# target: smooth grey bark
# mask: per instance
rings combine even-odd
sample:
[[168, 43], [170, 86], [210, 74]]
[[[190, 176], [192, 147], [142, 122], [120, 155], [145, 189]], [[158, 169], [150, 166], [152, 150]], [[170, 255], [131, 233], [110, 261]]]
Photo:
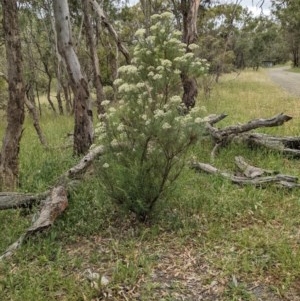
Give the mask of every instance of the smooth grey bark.
[[54, 0], [53, 5], [57, 38], [57, 44], [59, 52], [65, 61], [75, 99], [74, 104], [75, 125], [74, 128], [74, 142], [73, 151], [74, 155], [81, 155], [87, 152], [93, 141], [93, 131], [92, 114], [89, 90], [88, 87], [88, 83], [81, 70], [81, 67], [76, 53], [74, 49], [72, 38], [71, 26], [69, 9], [67, 0]]

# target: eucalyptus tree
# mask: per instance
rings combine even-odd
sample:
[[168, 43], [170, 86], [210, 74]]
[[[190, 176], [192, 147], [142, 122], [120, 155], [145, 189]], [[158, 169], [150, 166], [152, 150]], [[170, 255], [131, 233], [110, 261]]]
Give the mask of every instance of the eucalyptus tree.
[[57, 37], [57, 44], [59, 53], [64, 59], [71, 83], [74, 96], [74, 112], [75, 116], [74, 137], [74, 142], [73, 151], [75, 155], [80, 155], [86, 153], [93, 141], [93, 132], [92, 113], [89, 89], [87, 80], [83, 74], [77, 55], [74, 49], [72, 34], [72, 28], [70, 20], [70, 12], [67, 0], [53, 0], [53, 9], [54, 13]]
[[[145, 21], [146, 33], [148, 32], [148, 24], [150, 19], [150, 15], [154, 13], [159, 13], [165, 10], [171, 10], [176, 17], [177, 28], [183, 31], [182, 42], [187, 45], [186, 51], [189, 52], [191, 51], [189, 45], [197, 42], [198, 36], [197, 19], [198, 21], [198, 13], [200, 5], [212, 2], [209, 0], [173, 0], [165, 2], [163, 1], [156, 1], [142, 0], [140, 3], [145, 17]], [[196, 79], [187, 75], [188, 74], [182, 71], [181, 78], [183, 88], [183, 92], [182, 101], [185, 105], [187, 110], [190, 110], [195, 104], [196, 99], [198, 92]]]
[[92, 68], [93, 70], [93, 81], [96, 92], [96, 96], [97, 112], [99, 114], [104, 114], [104, 107], [100, 104], [105, 98], [100, 72], [99, 61], [98, 53], [97, 52], [94, 34], [93, 26], [91, 16], [91, 9], [89, 0], [82, 0], [82, 7], [84, 18], [84, 23], [86, 39], [90, 54]]
[[[209, 61], [210, 65], [210, 72], [215, 76], [216, 82], [221, 74], [227, 72], [234, 70], [235, 56], [234, 52], [240, 32], [244, 26], [250, 19], [250, 14], [247, 9], [244, 8], [236, 2], [235, 3], [216, 5], [210, 7], [204, 10], [198, 21], [199, 31], [199, 40], [200, 48], [199, 55]], [[238, 60], [243, 59], [244, 52], [238, 54], [243, 57]]]
[[300, 20], [299, 16], [300, 12], [300, 2], [293, 0], [294, 1], [288, 0], [272, 0], [273, 8], [274, 13], [280, 21], [284, 32], [284, 36], [289, 48], [290, 52], [292, 56], [293, 66], [295, 67], [299, 67], [300, 37]]
[[18, 15], [17, 1], [13, 0], [7, 1], [1, 0], [3, 16], [3, 28], [5, 41], [7, 65], [7, 77], [9, 89], [9, 95], [7, 107], [7, 126], [3, 140], [1, 152], [0, 173], [0, 179], [1, 189], [7, 189], [14, 190], [18, 184], [19, 168], [19, 155], [20, 143], [24, 118], [25, 86], [23, 76], [23, 68], [21, 42], [20, 35]]

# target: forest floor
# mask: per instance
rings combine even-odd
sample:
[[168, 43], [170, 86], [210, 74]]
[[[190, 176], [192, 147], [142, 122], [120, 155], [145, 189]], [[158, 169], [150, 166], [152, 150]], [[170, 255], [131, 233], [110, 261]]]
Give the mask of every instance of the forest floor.
[[296, 96], [300, 96], [300, 73], [291, 72], [289, 71], [290, 67], [288, 66], [283, 66], [285, 67], [280, 67], [272, 68], [268, 71], [268, 75], [269, 75], [272, 81], [273, 81], [289, 93]]

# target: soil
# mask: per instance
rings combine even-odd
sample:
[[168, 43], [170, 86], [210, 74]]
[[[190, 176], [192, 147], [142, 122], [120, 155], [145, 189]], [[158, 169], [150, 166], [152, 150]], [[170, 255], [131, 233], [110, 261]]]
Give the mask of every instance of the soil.
[[300, 73], [296, 73], [288, 71], [290, 67], [285, 66], [283, 67], [273, 68], [268, 71], [268, 74], [272, 81], [279, 85], [281, 87], [290, 94], [296, 96], [300, 96]]

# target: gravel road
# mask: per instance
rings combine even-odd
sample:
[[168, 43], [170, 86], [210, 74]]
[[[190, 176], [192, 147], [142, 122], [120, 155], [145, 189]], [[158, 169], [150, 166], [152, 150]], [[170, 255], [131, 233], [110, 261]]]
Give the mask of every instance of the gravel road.
[[281, 67], [269, 69], [268, 74], [273, 82], [274, 82], [280, 86], [289, 93], [295, 96], [300, 96], [300, 73], [296, 73], [287, 71], [290, 67]]

